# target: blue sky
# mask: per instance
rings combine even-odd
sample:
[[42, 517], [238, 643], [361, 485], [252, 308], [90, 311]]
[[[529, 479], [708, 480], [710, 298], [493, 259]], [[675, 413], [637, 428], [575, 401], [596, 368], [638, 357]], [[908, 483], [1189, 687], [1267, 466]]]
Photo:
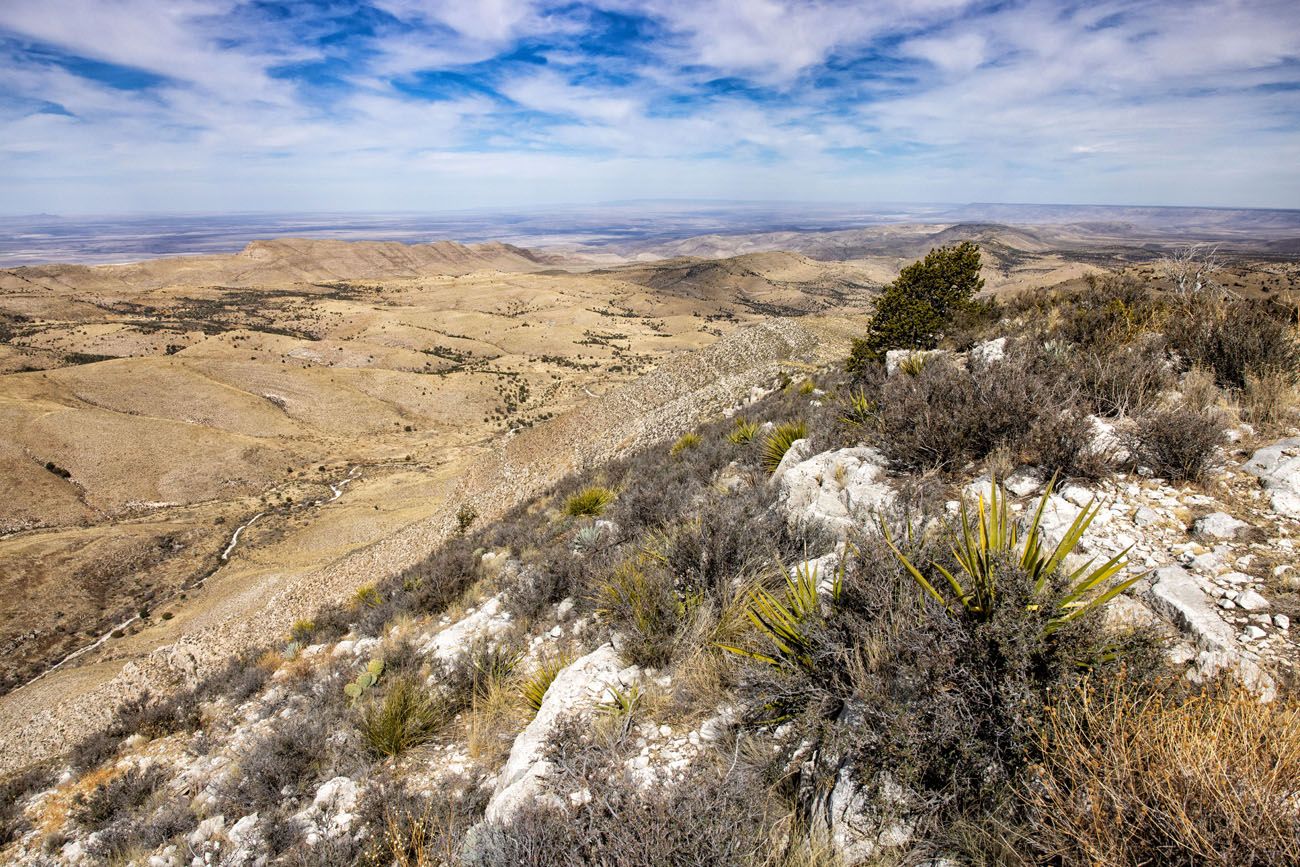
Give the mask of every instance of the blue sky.
[[1, 0], [0, 5], [0, 213], [102, 213], [265, 210], [418, 211], [656, 198], [887, 202], [1053, 202], [1300, 207], [1300, 2], [1058, 2], [683, 0], [548, 2], [521, 0], [259, 0]]

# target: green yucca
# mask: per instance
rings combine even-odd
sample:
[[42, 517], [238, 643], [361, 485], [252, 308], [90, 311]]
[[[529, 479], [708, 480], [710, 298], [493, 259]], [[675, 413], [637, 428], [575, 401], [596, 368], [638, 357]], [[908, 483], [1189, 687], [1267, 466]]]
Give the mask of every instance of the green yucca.
[[520, 688], [521, 695], [535, 714], [542, 706], [546, 694], [555, 678], [571, 662], [567, 656], [555, 656], [542, 661], [529, 678], [524, 681]]
[[727, 434], [727, 440], [733, 444], [740, 445], [746, 444], [752, 442], [760, 429], [760, 425], [756, 422], [749, 421], [743, 418], [737, 418], [735, 421], [735, 428]]
[[604, 487], [592, 486], [574, 494], [565, 501], [564, 513], [572, 517], [587, 516], [599, 516], [614, 499], [614, 493]]
[[812, 393], [816, 390], [816, 383], [811, 379], [806, 379], [799, 385], [799, 394], [804, 395], [808, 395]]
[[765, 468], [770, 472], [775, 472], [785, 454], [794, 442], [807, 436], [807, 429], [805, 424], [802, 420], [780, 424], [768, 435], [763, 444], [762, 455], [762, 461]]
[[701, 438], [699, 434], [694, 432], [690, 432], [683, 435], [674, 442], [670, 449], [670, 455], [675, 456], [686, 450], [694, 447], [700, 444]]
[[[750, 589], [745, 614], [756, 630], [772, 645], [773, 653], [769, 654], [724, 644], [716, 645], [722, 650], [747, 657], [774, 666], [793, 665], [808, 669], [813, 667], [810, 625], [820, 614], [818, 589], [820, 569], [805, 562], [790, 570], [782, 564], [781, 571], [785, 581], [784, 595], [779, 596], [761, 587]], [[836, 571], [831, 590], [832, 605], [839, 600], [846, 556]]]
[[353, 599], [354, 603], [359, 607], [364, 607], [375, 608], [382, 604], [383, 600], [376, 587], [372, 584], [368, 584], [360, 587], [354, 592]]
[[867, 425], [873, 420], [877, 407], [876, 402], [869, 398], [864, 390], [859, 389], [848, 393], [841, 402], [843, 409], [839, 419], [843, 424], [854, 427], [862, 427]]
[[[999, 601], [997, 567], [1000, 557], [1013, 554], [1028, 578], [1035, 598], [1044, 596], [1066, 557], [1075, 548], [1100, 509], [1094, 500], [1082, 509], [1054, 549], [1046, 550], [1040, 524], [1054, 485], [1049, 483], [1022, 538], [1020, 527], [1010, 512], [1006, 497], [995, 480], [987, 504], [981, 493], [976, 514], [973, 518], [965, 501], [961, 506], [960, 536], [950, 530], [950, 544], [959, 568], [957, 576], [936, 562], [931, 566], [945, 580], [957, 607], [908, 559], [885, 533], [886, 542], [908, 572], [927, 594], [945, 606], [951, 613], [982, 621], [991, 618]], [[1044, 626], [1044, 634], [1048, 636], [1070, 621], [1096, 609], [1135, 583], [1141, 576], [1118, 582], [1114, 580], [1127, 564], [1127, 548], [1098, 567], [1093, 558], [1064, 578], [1064, 594], [1057, 603], [1057, 610]], [[1039, 603], [1030, 603], [1035, 610]]]

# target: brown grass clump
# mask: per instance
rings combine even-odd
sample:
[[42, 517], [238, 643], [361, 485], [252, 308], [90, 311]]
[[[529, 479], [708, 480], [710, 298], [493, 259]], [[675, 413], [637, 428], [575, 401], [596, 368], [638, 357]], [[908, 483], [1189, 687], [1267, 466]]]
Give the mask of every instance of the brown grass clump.
[[1243, 413], [1252, 424], [1264, 430], [1272, 430], [1284, 427], [1294, 421], [1298, 400], [1294, 377], [1282, 370], [1274, 368], [1246, 375], [1246, 384], [1240, 395], [1240, 402]]
[[1040, 823], [1039, 833], [1047, 851], [1066, 864], [1119, 865], [1279, 865], [1300, 863], [1300, 704], [1289, 698], [1265, 704], [1244, 687], [1226, 686], [1184, 699], [1165, 693], [1148, 693], [1123, 680], [1105, 686], [1083, 685], [1051, 708], [1043, 734], [1041, 773], [1029, 798]]

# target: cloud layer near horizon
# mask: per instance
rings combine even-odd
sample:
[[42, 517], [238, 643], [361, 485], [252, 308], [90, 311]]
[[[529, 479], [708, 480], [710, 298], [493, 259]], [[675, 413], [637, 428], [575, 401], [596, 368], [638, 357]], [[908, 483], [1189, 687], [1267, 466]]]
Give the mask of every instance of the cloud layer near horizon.
[[0, 6], [0, 169], [6, 213], [265, 210], [430, 210], [653, 197], [799, 200], [1073, 202], [1300, 207], [1300, 6], [1293, 2], [1027, 2], [775, 0], [607, 0], [555, 3], [526, 0], [323, 0], [285, 3], [212, 0], [5, 0]]

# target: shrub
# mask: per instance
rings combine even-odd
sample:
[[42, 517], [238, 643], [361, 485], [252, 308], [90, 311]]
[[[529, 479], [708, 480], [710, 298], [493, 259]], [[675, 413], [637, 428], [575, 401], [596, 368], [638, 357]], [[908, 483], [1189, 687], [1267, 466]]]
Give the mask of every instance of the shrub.
[[360, 727], [367, 746], [377, 755], [392, 757], [431, 740], [449, 718], [436, 700], [410, 677], [403, 677], [394, 681], [387, 690], [382, 701], [369, 703], [363, 712]]
[[477, 510], [471, 505], [467, 503], [461, 505], [458, 510], [456, 515], [457, 527], [457, 532], [464, 535], [478, 518]]
[[321, 768], [329, 758], [322, 747], [334, 733], [321, 714], [301, 714], [280, 727], [265, 734], [252, 743], [239, 764], [238, 773], [230, 776], [221, 797], [223, 811], [245, 813], [276, 808], [316, 783]]
[[376, 587], [372, 584], [367, 584], [357, 588], [353, 595], [353, 601], [356, 606], [360, 608], [376, 608], [383, 604], [383, 599]]
[[584, 489], [568, 497], [564, 506], [564, 513], [570, 517], [591, 516], [599, 516], [615, 498], [613, 492], [605, 488], [597, 486], [593, 486]]
[[1026, 448], [1031, 461], [1050, 475], [1062, 479], [1075, 479], [1098, 480], [1109, 476], [1113, 468], [1113, 457], [1096, 444], [1097, 433], [1092, 419], [1075, 406], [1057, 411], [1047, 411], [1040, 415], [1027, 435]]
[[1019, 447], [1038, 414], [1054, 404], [1044, 383], [1025, 360], [1011, 358], [979, 367], [972, 371], [962, 370], [948, 358], [932, 358], [916, 376], [891, 376], [882, 389], [877, 417], [880, 449], [896, 464], [906, 469], [949, 469], [980, 458], [1001, 447]]
[[762, 453], [762, 464], [769, 472], [775, 472], [785, 454], [796, 441], [807, 437], [807, 427], [803, 421], [781, 423], [764, 439]]
[[316, 625], [313, 620], [307, 618], [303, 618], [295, 621], [292, 625], [289, 633], [291, 640], [296, 641], [304, 645], [310, 642], [316, 630]]
[[878, 301], [865, 338], [854, 341], [849, 366], [850, 371], [869, 363], [882, 361], [887, 351], [893, 349], [932, 349], [937, 343], [939, 334], [951, 317], [970, 303], [975, 293], [984, 286], [979, 274], [980, 255], [978, 246], [967, 241], [958, 245], [931, 250], [924, 259], [905, 267], [895, 281], [887, 286]]
[[134, 767], [100, 785], [89, 793], [77, 796], [70, 812], [71, 818], [78, 824], [92, 831], [99, 830], [121, 815], [130, 814], [142, 806], [165, 781], [166, 777], [161, 768], [152, 766], [144, 770]]
[[55, 782], [55, 775], [49, 767], [37, 766], [0, 781], [0, 847], [4, 846], [30, 829], [30, 824], [23, 815], [22, 804], [27, 797]]
[[1096, 414], [1105, 417], [1120, 417], [1144, 412], [1155, 404], [1161, 393], [1173, 385], [1173, 376], [1164, 356], [1163, 342], [1156, 338], [1150, 338], [1132, 344], [1085, 350], [1072, 365], [1083, 398]]
[[1273, 370], [1293, 378], [1300, 369], [1300, 348], [1295, 340], [1294, 309], [1268, 302], [1238, 300], [1223, 304], [1207, 301], [1190, 308], [1180, 327], [1170, 334], [1189, 366], [1198, 365], [1214, 370], [1217, 384], [1225, 388], [1245, 388], [1247, 375]]
[[322, 865], [355, 863], [367, 867], [430, 867], [463, 863], [462, 852], [468, 831], [481, 817], [486, 804], [487, 792], [481, 787], [465, 785], [459, 781], [441, 785], [431, 794], [414, 795], [395, 783], [386, 781], [367, 790], [358, 813], [372, 833], [366, 835], [362, 851], [357, 856], [350, 852], [341, 852], [331, 859], [321, 861]]
[[642, 557], [622, 562], [601, 586], [598, 593], [598, 614], [605, 623], [623, 635], [623, 651], [630, 661], [644, 667], [661, 668], [671, 660], [677, 643], [678, 634], [688, 623], [699, 602], [698, 594], [678, 592], [672, 580]]
[[1044, 853], [1065, 863], [1196, 865], [1279, 865], [1300, 863], [1300, 811], [1296, 807], [1296, 781], [1300, 779], [1300, 708], [1291, 696], [1265, 704], [1243, 687], [1225, 686], [1184, 699], [1175, 693], [1155, 692], [1121, 679], [1096, 684], [1087, 683], [1065, 693], [1053, 705], [1042, 735], [1042, 771], [1024, 795], [1034, 808], [1036, 835]]
[[1073, 292], [1052, 293], [1041, 299], [1033, 299], [1031, 303], [1048, 307], [1054, 314], [1053, 336], [1089, 350], [1104, 350], [1128, 343], [1161, 327], [1167, 313], [1165, 305], [1153, 297], [1146, 286], [1134, 279], [1114, 275], [1101, 278], [1088, 275], [1086, 288]]
[[701, 438], [699, 434], [694, 432], [688, 432], [677, 439], [672, 445], [670, 449], [670, 455], [675, 456], [688, 449], [696, 447], [700, 444]]
[[761, 426], [756, 422], [749, 421], [743, 418], [738, 417], [735, 421], [735, 427], [727, 435], [728, 442], [737, 445], [747, 444], [753, 441]]
[[1211, 465], [1216, 450], [1225, 440], [1225, 426], [1220, 416], [1212, 411], [1198, 411], [1181, 405], [1172, 408], [1154, 411], [1139, 419], [1129, 438], [1131, 452], [1136, 460], [1150, 468], [1157, 475], [1173, 481], [1195, 481], [1202, 478]]
[[1251, 424], [1265, 430], [1283, 427], [1294, 417], [1297, 401], [1294, 378], [1279, 369], [1268, 369], [1246, 374], [1246, 385], [1240, 397], [1243, 412]]
[[583, 803], [558, 805], [539, 799], [524, 807], [506, 824], [488, 824], [475, 837], [469, 862], [484, 867], [579, 867], [583, 865], [619, 865], [623, 867], [686, 867], [692, 865], [778, 865], [786, 863], [782, 821], [790, 811], [762, 780], [736, 769], [728, 775], [701, 760], [694, 763], [681, 780], [667, 785], [641, 787], [605, 764], [594, 762], [572, 784], [592, 796]]
[[[820, 577], [817, 567], [810, 567], [805, 561], [792, 570], [781, 567], [785, 585], [781, 597], [761, 586], [754, 587], [748, 593], [745, 614], [758, 634], [768, 646], [767, 652], [719, 644], [721, 649], [773, 666], [793, 665], [811, 668], [814, 664], [811, 654], [813, 643], [811, 630], [821, 615], [819, 592]], [[840, 574], [834, 576], [828, 602], [831, 606], [838, 602], [840, 591]]]

